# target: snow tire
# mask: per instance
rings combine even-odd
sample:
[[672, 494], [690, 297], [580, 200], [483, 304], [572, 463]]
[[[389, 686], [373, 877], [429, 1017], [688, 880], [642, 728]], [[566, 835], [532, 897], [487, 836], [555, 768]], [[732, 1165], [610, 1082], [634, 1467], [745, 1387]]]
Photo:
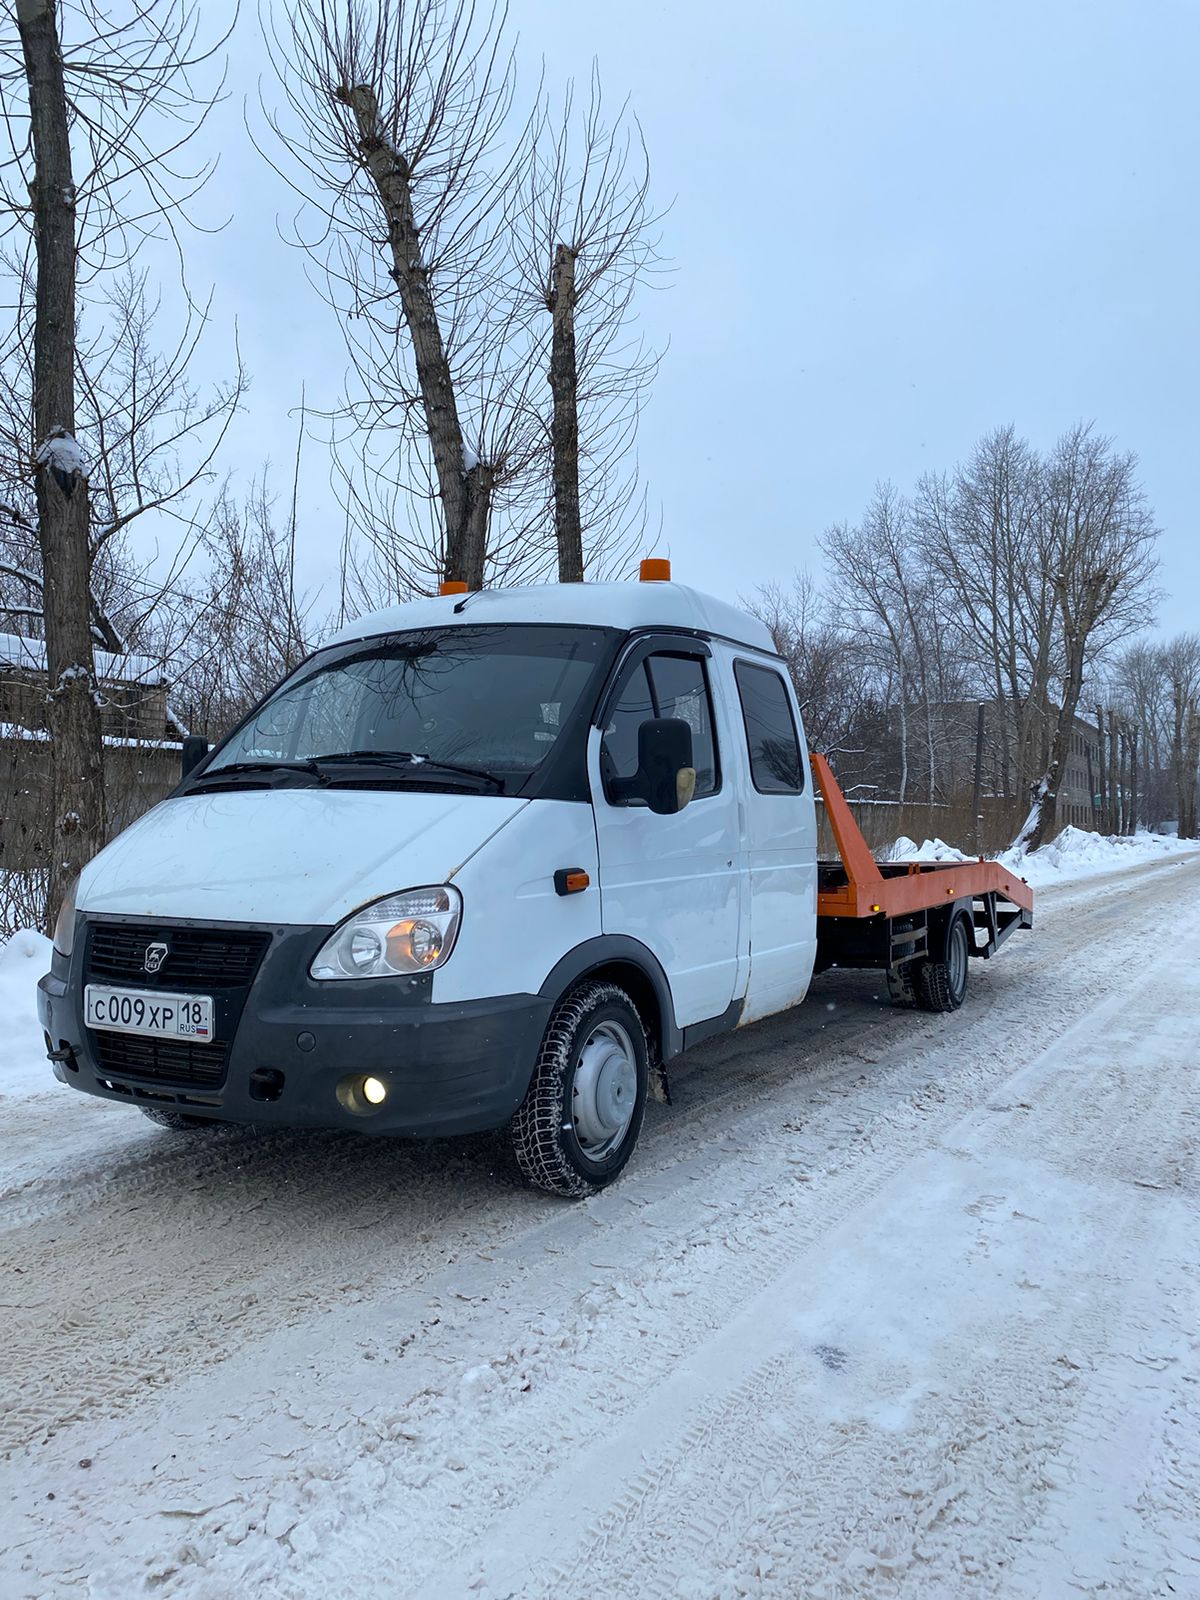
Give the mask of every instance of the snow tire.
[[958, 1009], [966, 998], [972, 928], [967, 913], [960, 911], [951, 916], [946, 929], [943, 960], [928, 961], [921, 966], [918, 976], [918, 997], [921, 1007], [932, 1012], [949, 1013]]
[[190, 1131], [203, 1127], [214, 1128], [221, 1125], [216, 1119], [190, 1115], [165, 1108], [143, 1105], [138, 1108], [144, 1116], [157, 1125], [175, 1131]]
[[[620, 1174], [632, 1154], [643, 1121], [649, 1076], [649, 1053], [644, 1023], [627, 992], [611, 982], [585, 981], [565, 996], [554, 1009], [542, 1042], [528, 1091], [510, 1126], [515, 1157], [525, 1178], [536, 1187], [564, 1197], [583, 1198], [609, 1184]], [[576, 1107], [585, 1052], [603, 1047], [608, 1041], [621, 1079], [616, 1094], [624, 1124], [617, 1123], [610, 1147], [590, 1155], [581, 1132], [582, 1120]], [[632, 1109], [625, 1110], [632, 1094]]]

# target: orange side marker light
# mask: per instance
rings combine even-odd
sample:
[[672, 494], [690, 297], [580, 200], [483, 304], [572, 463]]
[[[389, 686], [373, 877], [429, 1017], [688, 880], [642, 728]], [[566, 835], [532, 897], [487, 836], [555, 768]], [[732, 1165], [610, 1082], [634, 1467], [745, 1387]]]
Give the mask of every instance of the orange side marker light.
[[590, 884], [590, 877], [585, 869], [560, 869], [555, 872], [554, 877], [555, 890], [558, 895], [563, 896], [581, 892], [587, 889]]

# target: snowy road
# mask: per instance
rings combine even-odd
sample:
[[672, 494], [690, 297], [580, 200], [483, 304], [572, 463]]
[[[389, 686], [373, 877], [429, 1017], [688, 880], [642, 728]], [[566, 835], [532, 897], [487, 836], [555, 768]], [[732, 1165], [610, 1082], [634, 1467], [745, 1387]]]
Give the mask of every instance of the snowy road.
[[495, 1145], [423, 1146], [239, 1130], [172, 1136], [128, 1111], [59, 1090], [2, 1104], [0, 1597], [486, 1597], [1021, 1596], [1200, 1597], [1200, 858], [1191, 856], [1040, 893], [1037, 928], [973, 971], [969, 1006], [950, 1019], [892, 1010], [869, 976], [828, 975], [799, 1012], [702, 1049], [676, 1076], [674, 1108], [653, 1107], [629, 1176], [602, 1197], [574, 1206], [520, 1188]]

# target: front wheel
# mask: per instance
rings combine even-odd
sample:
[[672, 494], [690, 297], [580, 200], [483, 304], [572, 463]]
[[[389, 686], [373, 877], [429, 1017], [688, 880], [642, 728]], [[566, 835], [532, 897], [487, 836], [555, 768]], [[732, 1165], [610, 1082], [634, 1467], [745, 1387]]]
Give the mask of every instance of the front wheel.
[[616, 984], [586, 981], [561, 1000], [552, 1014], [525, 1099], [512, 1120], [512, 1140], [518, 1163], [525, 1177], [537, 1187], [567, 1197], [584, 1197], [616, 1179], [630, 1158], [643, 1121], [648, 1082], [648, 1050], [644, 1025], [629, 995]]

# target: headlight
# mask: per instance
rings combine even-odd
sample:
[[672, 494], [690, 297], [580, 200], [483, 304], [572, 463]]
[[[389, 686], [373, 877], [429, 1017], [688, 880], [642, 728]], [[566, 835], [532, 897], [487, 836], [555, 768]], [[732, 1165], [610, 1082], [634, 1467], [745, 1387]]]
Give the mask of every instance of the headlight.
[[79, 880], [77, 876], [67, 892], [60, 908], [56, 922], [53, 937], [53, 946], [62, 957], [69, 957], [72, 951], [74, 938], [76, 914], [76, 897]]
[[313, 979], [328, 980], [407, 975], [434, 970], [450, 957], [460, 923], [462, 904], [460, 893], [450, 885], [414, 889], [382, 899], [358, 911], [337, 928], [318, 953], [310, 969]]

